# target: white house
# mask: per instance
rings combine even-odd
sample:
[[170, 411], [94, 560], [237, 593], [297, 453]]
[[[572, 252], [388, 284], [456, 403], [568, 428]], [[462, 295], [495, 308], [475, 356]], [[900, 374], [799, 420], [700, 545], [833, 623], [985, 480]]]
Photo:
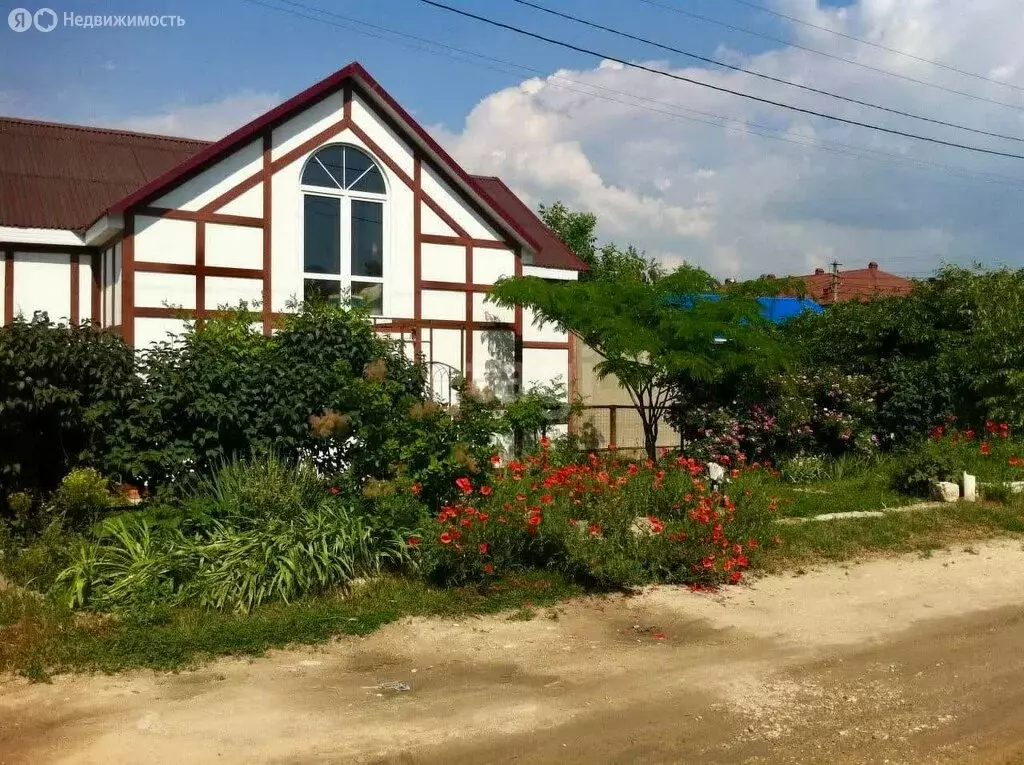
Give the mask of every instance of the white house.
[[369, 304], [379, 331], [403, 340], [408, 350], [436, 367], [458, 371], [477, 386], [505, 395], [519, 383], [562, 377], [573, 389], [574, 339], [550, 327], [535, 327], [529, 311], [502, 309], [484, 302], [491, 285], [503, 275], [532, 274], [551, 279], [574, 279], [585, 266], [499, 179], [467, 174], [358, 63], [353, 63], [215, 143], [0, 117], [0, 305], [4, 322], [45, 310], [53, 318], [96, 321], [138, 348], [182, 329], [182, 314], [198, 320], [242, 299], [261, 304], [263, 331], [270, 334], [275, 317], [313, 291], [334, 296], [347, 289]]

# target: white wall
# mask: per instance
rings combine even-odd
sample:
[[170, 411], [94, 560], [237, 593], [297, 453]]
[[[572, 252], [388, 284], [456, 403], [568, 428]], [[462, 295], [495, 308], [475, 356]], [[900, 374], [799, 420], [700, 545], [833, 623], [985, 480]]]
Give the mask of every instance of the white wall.
[[135, 347], [141, 350], [155, 342], [172, 341], [184, 332], [186, 323], [180, 319], [162, 318], [137, 318], [135, 322]]
[[461, 246], [425, 243], [421, 244], [421, 275], [423, 280], [463, 283], [466, 281], [466, 264], [465, 247]]
[[263, 217], [263, 190], [262, 183], [257, 183], [254, 187], [244, 192], [237, 198], [220, 208], [217, 212], [225, 214], [256, 217]]
[[256, 279], [225, 277], [207, 277], [205, 289], [205, 308], [212, 310], [224, 307], [229, 308], [237, 306], [240, 301], [244, 301], [251, 305], [260, 302], [262, 297], [262, 279]]
[[568, 342], [568, 336], [566, 332], [560, 330], [553, 324], [547, 324], [535, 325], [535, 314], [530, 308], [523, 308], [523, 313], [524, 329], [524, 341], [556, 342]]
[[491, 226], [484, 221], [460, 195], [456, 193], [448, 183], [442, 179], [430, 168], [424, 165], [421, 174], [421, 183], [423, 190], [449, 214], [467, 233], [470, 237], [491, 240], [499, 240], [500, 238]]
[[53, 322], [67, 322], [70, 316], [71, 302], [71, 275], [70, 256], [66, 253], [29, 253], [16, 251], [14, 265], [14, 315], [30, 320], [36, 311], [45, 311]]
[[546, 384], [559, 377], [564, 384], [568, 387], [568, 351], [555, 349], [539, 349], [523, 348], [523, 384], [524, 390], [534, 383]]
[[153, 206], [158, 207], [195, 211], [201, 208], [257, 172], [262, 168], [263, 156], [262, 140], [257, 139], [230, 155], [220, 160], [209, 168], [163, 195], [153, 202]]
[[263, 230], [259, 228], [219, 224], [205, 224], [205, 262], [207, 266], [215, 266], [262, 269], [263, 255]]
[[134, 278], [135, 288], [135, 305], [139, 307], [171, 307], [194, 310], [196, 297], [196, 279], [194, 275], [136, 271]]
[[500, 399], [507, 399], [513, 395], [516, 383], [515, 354], [515, 333], [510, 330], [476, 330], [473, 335], [474, 343], [473, 374], [474, 385], [480, 390], [489, 390]]
[[151, 262], [190, 265], [194, 265], [196, 261], [196, 224], [190, 221], [174, 220], [166, 218], [157, 218], [139, 215], [135, 219], [134, 250], [134, 262]]
[[92, 264], [93, 256], [88, 254], [79, 254], [79, 291], [78, 300], [80, 321], [88, 321], [93, 319], [92, 312], [92, 285], [93, 281], [92, 268]]
[[434, 290], [423, 290], [421, 298], [421, 318], [428, 319], [457, 320], [462, 321], [466, 320], [466, 301], [464, 292], [458, 292]]

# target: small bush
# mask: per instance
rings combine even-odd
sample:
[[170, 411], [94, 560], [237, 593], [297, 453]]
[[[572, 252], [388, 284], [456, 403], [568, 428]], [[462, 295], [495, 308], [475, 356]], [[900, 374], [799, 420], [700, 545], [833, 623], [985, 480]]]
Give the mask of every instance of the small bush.
[[954, 480], [958, 467], [953, 458], [948, 452], [931, 444], [927, 444], [905, 454], [899, 458], [893, 481], [897, 490], [916, 496], [928, 496], [932, 482]]
[[92, 523], [104, 512], [117, 504], [117, 499], [110, 490], [108, 481], [97, 471], [91, 468], [74, 469], [64, 478], [51, 499], [50, 505], [53, 514], [59, 516], [66, 526], [78, 527]]
[[780, 476], [788, 482], [796, 484], [806, 484], [820, 481], [826, 474], [828, 466], [824, 457], [820, 455], [801, 455], [785, 461], [780, 468]]

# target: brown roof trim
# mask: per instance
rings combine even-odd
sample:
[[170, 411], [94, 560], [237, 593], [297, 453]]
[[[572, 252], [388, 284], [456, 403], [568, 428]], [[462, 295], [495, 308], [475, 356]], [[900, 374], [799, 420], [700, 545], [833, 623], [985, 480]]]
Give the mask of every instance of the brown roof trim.
[[347, 80], [355, 79], [367, 90], [379, 97], [446, 168], [487, 205], [497, 221], [535, 250], [541, 246], [503, 208], [499, 207], [471, 176], [456, 163], [440, 146], [369, 74], [358, 62], [353, 62], [216, 142], [108, 208], [105, 214], [119, 214], [135, 206], [149, 202], [165, 189], [194, 176], [216, 162], [224, 155], [232, 152], [291, 117], [295, 113], [320, 101], [341, 89]]

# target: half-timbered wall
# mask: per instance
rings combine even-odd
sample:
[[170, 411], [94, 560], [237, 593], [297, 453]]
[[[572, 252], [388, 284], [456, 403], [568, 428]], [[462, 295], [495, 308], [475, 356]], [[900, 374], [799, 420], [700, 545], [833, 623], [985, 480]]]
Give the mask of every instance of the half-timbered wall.
[[[141, 206], [126, 211], [123, 237], [96, 253], [96, 317], [104, 327], [116, 328], [138, 348], [181, 331], [183, 315], [201, 322], [215, 310], [244, 302], [260, 307], [264, 332], [271, 333], [275, 315], [286, 311], [303, 296], [303, 167], [324, 146], [341, 143], [360, 148], [377, 162], [387, 187], [383, 218], [383, 309], [376, 321], [378, 331], [403, 341], [410, 355], [419, 354], [432, 365], [452, 370], [503, 397], [524, 383], [570, 377], [571, 347], [566, 334], [535, 325], [528, 310], [500, 308], [485, 301], [492, 284], [503, 276], [527, 273], [555, 279], [575, 279], [577, 273], [524, 265], [517, 243], [504, 237], [495, 219], [455, 185], [449, 171], [423, 153], [399, 123], [351, 83], [284, 122], [269, 127], [260, 136]], [[16, 313], [46, 310], [52, 315], [91, 318], [90, 272], [92, 253], [13, 253], [14, 291], [6, 281], [1, 292]], [[1, 278], [11, 279], [10, 251]]]
[[93, 267], [94, 253], [80, 249], [70, 252], [63, 252], [58, 248], [39, 248], [20, 244], [0, 245], [2, 264], [0, 271], [0, 315], [5, 323], [10, 323], [16, 316], [30, 321], [36, 314], [44, 313], [54, 322], [75, 323], [93, 319], [95, 304], [93, 298], [95, 289]]

